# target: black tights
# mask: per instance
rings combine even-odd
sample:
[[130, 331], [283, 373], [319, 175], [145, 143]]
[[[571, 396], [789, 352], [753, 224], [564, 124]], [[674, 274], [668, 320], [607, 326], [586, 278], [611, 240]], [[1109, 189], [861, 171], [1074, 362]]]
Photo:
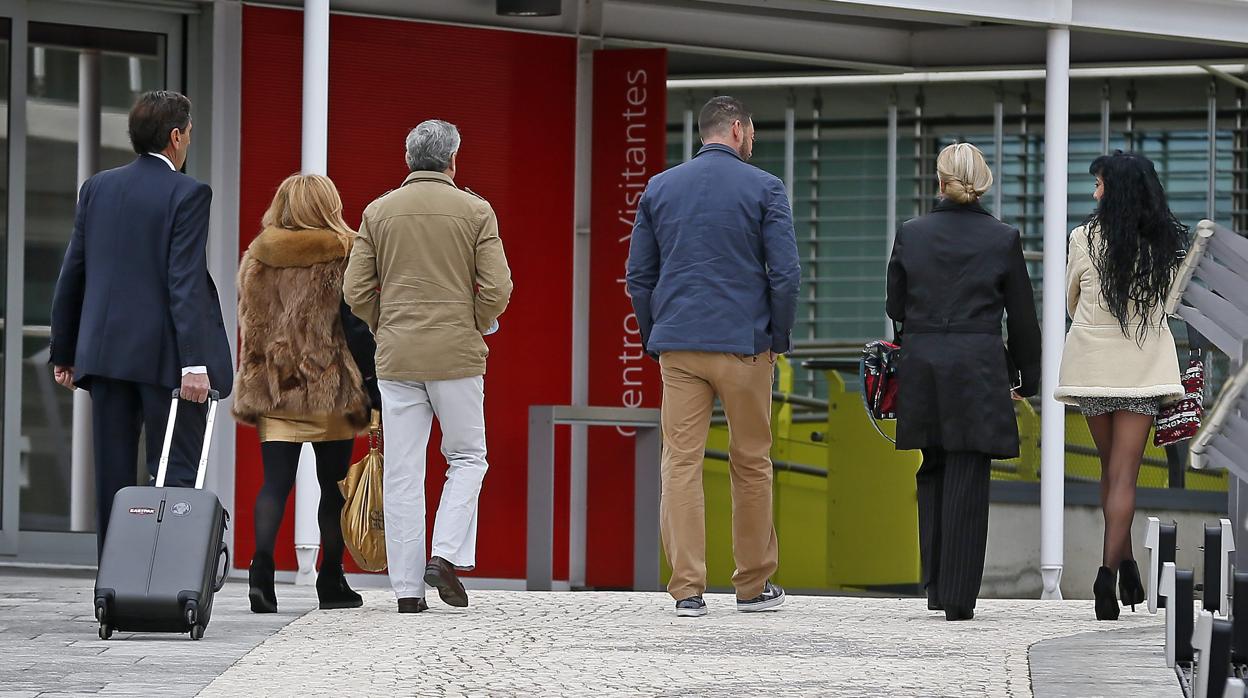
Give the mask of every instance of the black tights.
[[1100, 498], [1105, 525], [1104, 530], [1103, 566], [1116, 571], [1123, 560], [1134, 560], [1131, 537], [1131, 528], [1135, 512], [1136, 489], [1142, 459], [1154, 421], [1154, 417], [1129, 411], [1115, 412], [1086, 418], [1102, 464], [1100, 487]]
[[[302, 444], [289, 442], [264, 442], [261, 447], [265, 480], [256, 500], [254, 511], [256, 554], [272, 557], [278, 531], [282, 521], [287, 500], [295, 483]], [[353, 440], [312, 443], [316, 457], [316, 467], [321, 493], [318, 515], [322, 544], [322, 566], [341, 566], [344, 550], [340, 519], [344, 500], [337, 483], [346, 477], [354, 444]]]

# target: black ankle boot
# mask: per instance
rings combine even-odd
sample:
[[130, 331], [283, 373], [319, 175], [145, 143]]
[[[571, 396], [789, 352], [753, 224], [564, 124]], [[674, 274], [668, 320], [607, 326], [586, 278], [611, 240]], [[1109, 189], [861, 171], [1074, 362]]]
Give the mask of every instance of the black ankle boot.
[[1135, 560], [1125, 560], [1120, 564], [1118, 586], [1121, 605], [1131, 605], [1133, 613], [1135, 604], [1143, 603], [1146, 599], [1145, 591], [1142, 584], [1137, 564]]
[[275, 613], [277, 609], [277, 601], [274, 586], [275, 565], [272, 557], [262, 553], [257, 553], [253, 558], [249, 571], [249, 597], [252, 613]]
[[323, 563], [317, 578], [316, 586], [319, 603], [319, 608], [323, 610], [336, 609], [357, 608], [363, 606], [362, 597], [351, 589], [346, 580], [340, 564]]
[[1116, 573], [1103, 565], [1099, 570], [1093, 588], [1095, 599], [1095, 611], [1097, 620], [1117, 620], [1119, 616], [1119, 607], [1114, 592]]

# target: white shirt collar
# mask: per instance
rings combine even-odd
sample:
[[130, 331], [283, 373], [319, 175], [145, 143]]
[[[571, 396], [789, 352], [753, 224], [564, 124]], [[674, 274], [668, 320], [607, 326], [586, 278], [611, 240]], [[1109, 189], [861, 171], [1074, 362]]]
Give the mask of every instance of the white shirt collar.
[[172, 171], [177, 171], [177, 169], [168, 157], [161, 153], [149, 153], [149, 155], [156, 157], [165, 162], [169, 166]]

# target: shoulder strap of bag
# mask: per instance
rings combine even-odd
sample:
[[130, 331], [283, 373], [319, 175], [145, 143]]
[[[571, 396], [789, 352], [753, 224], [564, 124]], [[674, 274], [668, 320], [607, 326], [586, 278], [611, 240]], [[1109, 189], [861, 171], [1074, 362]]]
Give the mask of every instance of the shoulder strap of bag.
[[896, 445], [896, 440], [890, 437], [880, 429], [877, 421], [872, 412], [868, 409], [867, 413], [873, 427], [878, 434], [892, 444]]

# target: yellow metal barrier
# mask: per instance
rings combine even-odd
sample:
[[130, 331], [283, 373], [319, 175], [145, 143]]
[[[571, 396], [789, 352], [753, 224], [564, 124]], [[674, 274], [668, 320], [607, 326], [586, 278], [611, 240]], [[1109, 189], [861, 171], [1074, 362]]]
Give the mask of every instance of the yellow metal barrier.
[[[920, 569], [915, 474], [921, 461], [918, 452], [897, 452], [890, 442], [876, 434], [864, 409], [860, 392], [848, 390], [839, 372], [831, 370], [825, 372], [829, 387], [828, 419], [827, 533], [828, 586], [837, 589], [861, 589], [916, 590], [920, 579]], [[894, 423], [880, 425], [891, 435]]]
[[[774, 517], [780, 544], [780, 566], [775, 580], [791, 589], [881, 590], [919, 592], [920, 571], [915, 474], [922, 458], [918, 451], [900, 452], [873, 430], [858, 391], [849, 391], [840, 371], [824, 370], [829, 389], [827, 422], [795, 420], [793, 406], [782, 400], [774, 401], [772, 459], [782, 465], [775, 474]], [[728, 461], [711, 457], [705, 460], [704, 475], [708, 577], [711, 588], [730, 589], [734, 565], [731, 542], [731, 499]], [[1020, 457], [994, 467], [993, 478], [1037, 483], [1040, 469], [1040, 417], [1028, 402], [1016, 402], [1020, 439]], [[1067, 478], [1097, 480], [1101, 471], [1097, 457], [1067, 453]], [[1067, 443], [1076, 449], [1093, 447], [1084, 419], [1073, 412], [1067, 419]], [[1187, 473], [1187, 488], [1226, 491], [1226, 473]], [[710, 429], [707, 450], [721, 455], [729, 450], [728, 427], [721, 425]], [[1140, 486], [1165, 487], [1167, 469], [1147, 464], [1141, 469]], [[791, 364], [782, 357], [778, 362], [777, 391], [787, 396], [793, 391], [794, 377]], [[783, 463], [817, 468], [826, 463], [828, 476], [784, 470]], [[1150, 446], [1145, 456], [1164, 459], [1164, 452]], [[894, 422], [880, 423], [886, 433], [892, 434]], [[665, 558], [662, 567], [665, 580], [671, 574]]]

